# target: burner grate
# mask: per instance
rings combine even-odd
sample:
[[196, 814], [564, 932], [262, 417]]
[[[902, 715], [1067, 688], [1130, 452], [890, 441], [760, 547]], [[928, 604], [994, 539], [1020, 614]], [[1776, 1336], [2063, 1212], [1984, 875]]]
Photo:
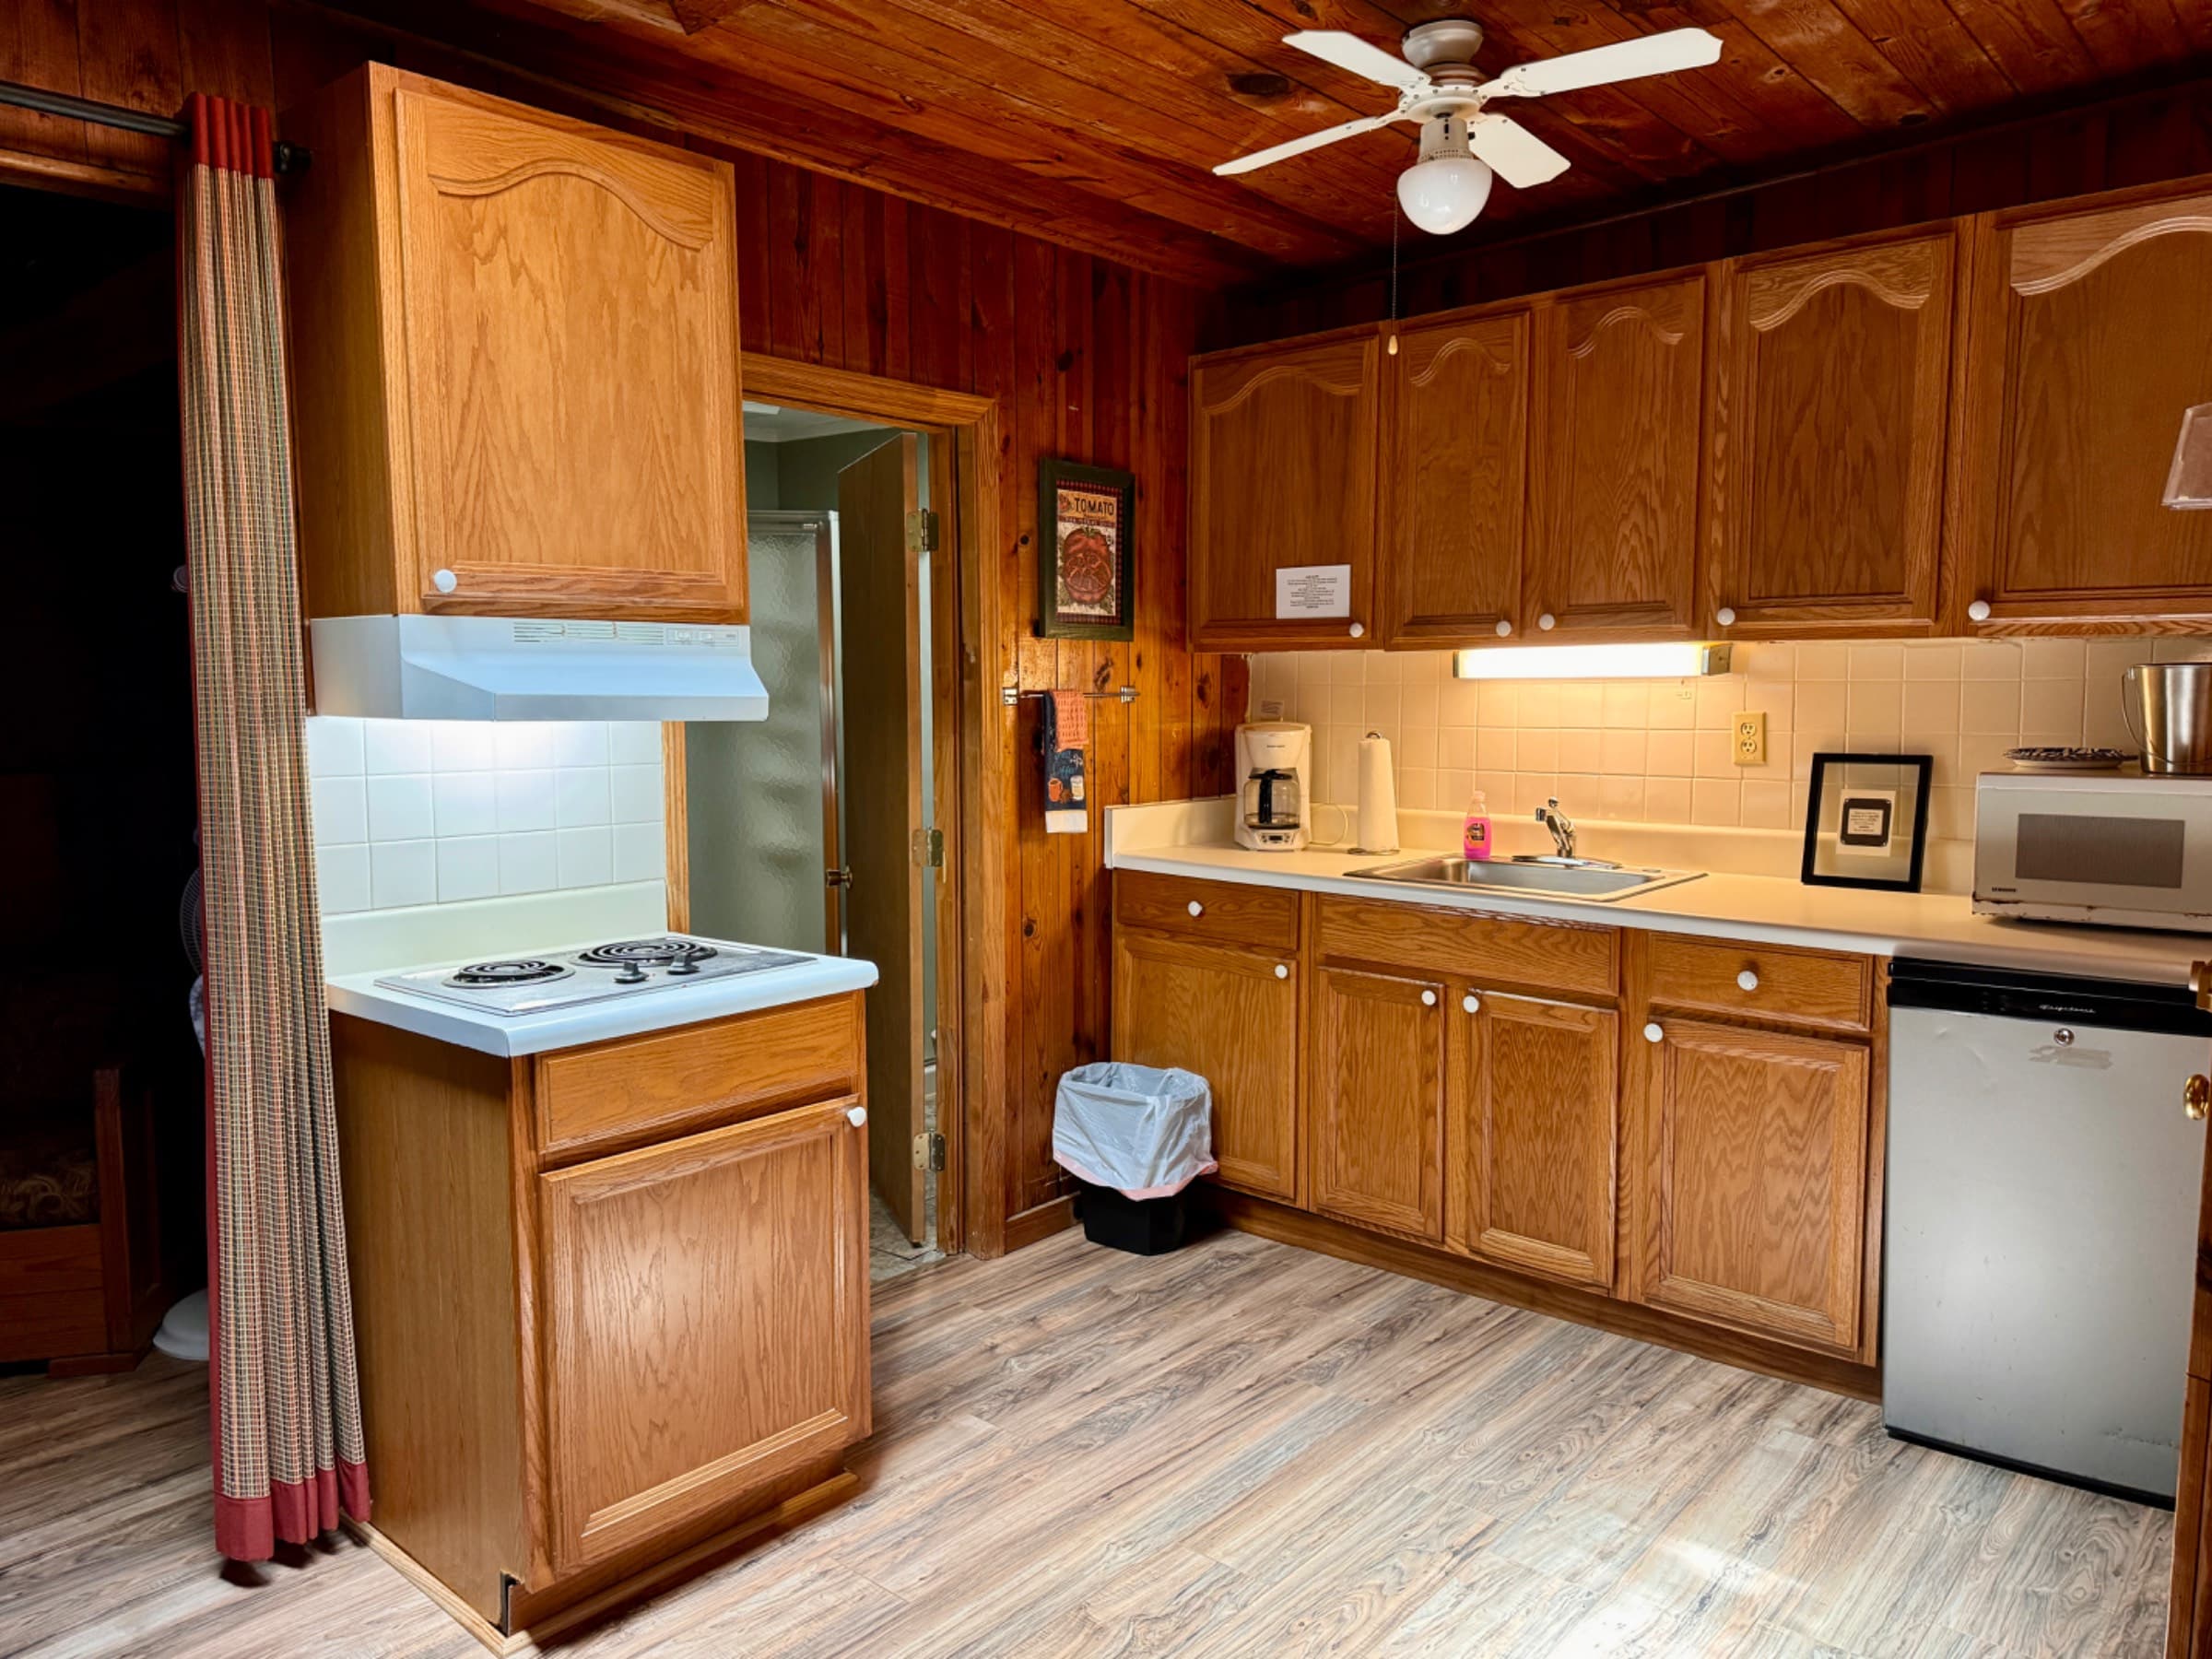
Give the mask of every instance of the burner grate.
[[718, 953], [713, 947], [685, 939], [664, 937], [656, 939], [613, 942], [591, 947], [578, 953], [574, 959], [579, 964], [606, 967], [661, 967], [695, 963], [715, 957]]
[[571, 977], [572, 970], [546, 960], [531, 959], [486, 962], [464, 966], [446, 978], [443, 983], [456, 987], [488, 987], [536, 984]]

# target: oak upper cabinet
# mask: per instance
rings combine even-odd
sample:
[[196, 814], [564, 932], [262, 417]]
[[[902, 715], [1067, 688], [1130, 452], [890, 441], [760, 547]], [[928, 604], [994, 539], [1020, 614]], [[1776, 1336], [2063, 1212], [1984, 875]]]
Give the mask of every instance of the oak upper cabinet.
[[1685, 638], [1699, 630], [1696, 581], [1704, 410], [1707, 278], [1700, 273], [1566, 295], [1535, 311], [1535, 436], [1530, 462], [1531, 534], [1523, 610], [1537, 638]]
[[1312, 1071], [1313, 1178], [1312, 1207], [1326, 1215], [1441, 1241], [1442, 1237], [1442, 1147], [1446, 1060], [1442, 982], [1323, 966], [1317, 972], [1312, 1019]]
[[1939, 629], [1941, 515], [1952, 364], [1954, 237], [1948, 231], [1798, 256], [1746, 261], [1724, 267], [1721, 324], [1712, 356], [1712, 427], [1709, 455], [1708, 617], [1724, 637], [1926, 635]]
[[1454, 987], [1449, 1016], [1459, 1028], [1453, 1049], [1448, 1241], [1453, 1248], [1504, 1266], [1608, 1292], [1614, 1287], [1618, 1016], [1609, 1009]]
[[2212, 396], [2212, 196], [2132, 198], [2090, 209], [2034, 209], [1968, 220], [1971, 256], [1962, 446], [1955, 464], [1952, 512], [1963, 629], [2056, 621], [2077, 632], [2164, 622], [2203, 627], [2212, 616], [2212, 513], [2169, 511], [2160, 502], [2185, 409]]
[[1648, 1305], [1719, 1323], [1811, 1348], [1857, 1357], [1861, 1349], [1866, 1228], [1869, 1050], [1852, 1041], [1727, 1025], [1659, 1012], [1630, 1043], [1642, 1058], [1631, 1070], [1633, 1247], [1625, 1292]]
[[1520, 630], [1525, 532], [1531, 320], [1527, 310], [1515, 310], [1405, 328], [1396, 355], [1384, 358], [1387, 393], [1377, 615], [1379, 643], [1442, 646], [1511, 636]]
[[563, 1576], [730, 1504], [752, 1488], [804, 1468], [868, 1433], [866, 1133], [848, 1119], [849, 1097], [538, 1175], [547, 1497], [551, 1562]]
[[371, 64], [284, 117], [286, 135], [312, 145], [317, 165], [286, 188], [301, 569], [310, 617], [431, 612], [739, 622], [747, 617], [735, 183], [728, 163]]
[[1113, 1054], [1135, 1064], [1181, 1066], [1207, 1078], [1211, 1092], [1213, 1147], [1221, 1183], [1287, 1202], [1297, 1199], [1299, 1009], [1301, 988], [1296, 953], [1199, 942], [1121, 928], [1116, 931], [1113, 990]]
[[[1193, 364], [1188, 595], [1193, 645], [1203, 652], [1349, 644], [1371, 632], [1376, 538], [1376, 495], [1381, 421], [1380, 341], [1373, 329], [1361, 330], [1199, 358]], [[1347, 616], [1277, 618], [1277, 571], [1301, 567], [1347, 567]]]

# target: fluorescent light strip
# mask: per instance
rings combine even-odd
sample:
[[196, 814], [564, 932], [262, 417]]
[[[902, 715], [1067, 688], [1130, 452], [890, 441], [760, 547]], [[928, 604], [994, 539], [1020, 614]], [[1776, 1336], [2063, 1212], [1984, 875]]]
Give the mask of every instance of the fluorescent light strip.
[[1453, 676], [1461, 679], [1682, 678], [1728, 673], [1731, 654], [1729, 643], [1677, 642], [1491, 647], [1454, 652]]

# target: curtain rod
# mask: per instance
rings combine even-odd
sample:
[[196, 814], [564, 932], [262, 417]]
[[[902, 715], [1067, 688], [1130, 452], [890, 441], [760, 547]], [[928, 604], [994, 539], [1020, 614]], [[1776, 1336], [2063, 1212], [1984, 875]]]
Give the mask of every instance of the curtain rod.
[[[179, 120], [11, 81], [0, 80], [0, 104], [147, 135], [179, 143], [190, 138], [192, 130], [189, 124]], [[312, 158], [307, 147], [279, 139], [273, 146], [274, 165], [278, 175], [305, 171]]]

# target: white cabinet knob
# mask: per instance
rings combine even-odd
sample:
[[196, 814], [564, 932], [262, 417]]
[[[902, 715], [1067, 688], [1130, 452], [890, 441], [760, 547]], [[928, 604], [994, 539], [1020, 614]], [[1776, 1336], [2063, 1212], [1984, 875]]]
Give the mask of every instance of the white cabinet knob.
[[1992, 613], [1992, 607], [1986, 600], [1977, 599], [1968, 606], [1968, 614], [1971, 619], [1976, 622], [1987, 621]]
[[1363, 637], [1366, 630], [1361, 623], [1352, 622], [1349, 626], [1348, 630], [1349, 636], [1354, 639], [1359, 639]]
[[1498, 637], [1509, 637], [1512, 631], [1512, 625], [1510, 620], [1500, 618], [1495, 625], [1494, 631]]
[[1736, 619], [1736, 613], [1730, 607], [1723, 606], [1716, 613], [1715, 618], [1718, 625], [1724, 628], [1733, 626]]
[[1469, 1014], [1478, 1013], [1480, 1006], [1479, 998], [1472, 993], [1463, 997], [1463, 1009]]
[[1556, 618], [1550, 613], [1547, 612], [1540, 615], [1537, 620], [1537, 625], [1540, 630], [1549, 631], [1555, 629], [1557, 625]]
[[1647, 1041], [1656, 1044], [1664, 1040], [1664, 1029], [1656, 1022], [1647, 1022], [1643, 1028], [1643, 1035]]
[[457, 577], [451, 570], [441, 569], [433, 572], [432, 582], [438, 592], [444, 594], [450, 594], [457, 589]]
[[1279, 963], [1274, 967], [1274, 975], [1279, 980], [1287, 980], [1289, 974], [1289, 969], [1288, 965]]
[[846, 1114], [849, 1123], [855, 1127], [865, 1126], [867, 1121], [867, 1112], [865, 1106], [855, 1105], [847, 1110]]
[[1747, 993], [1756, 991], [1759, 983], [1759, 975], [1751, 969], [1747, 968], [1738, 972], [1736, 982], [1740, 989]]
[[1425, 1006], [1436, 1006], [1438, 1000], [1437, 994], [1433, 990], [1426, 989], [1421, 994], [1421, 1001]]
[[1194, 900], [1188, 902], [1187, 909], [1189, 915], [1194, 918], [1201, 916], [1204, 911], [1203, 903]]

